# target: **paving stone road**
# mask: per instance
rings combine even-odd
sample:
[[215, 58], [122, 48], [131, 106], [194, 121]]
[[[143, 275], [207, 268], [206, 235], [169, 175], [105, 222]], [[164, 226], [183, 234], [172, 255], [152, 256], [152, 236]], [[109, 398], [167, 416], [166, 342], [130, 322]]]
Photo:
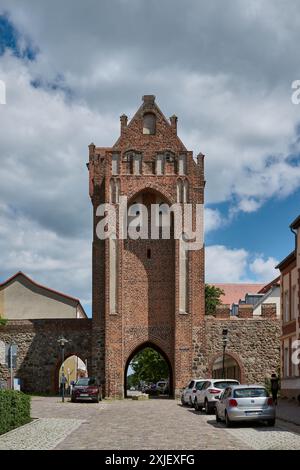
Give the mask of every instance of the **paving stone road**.
[[128, 400], [107, 402], [103, 402], [99, 404], [85, 403], [72, 403], [67, 401], [63, 404], [56, 398], [34, 397], [32, 401], [32, 416], [37, 419], [30, 424], [10, 432], [0, 438], [0, 449], [22, 449], [26, 448], [41, 449], [106, 449], [110, 450], [161, 449], [189, 450], [198, 449], [300, 449], [300, 434], [290, 431], [295, 429], [280, 421], [274, 429], [261, 425], [252, 426], [240, 425], [229, 430], [222, 424], [217, 424], [213, 415], [207, 416], [190, 408], [182, 407], [178, 401], [157, 399], [141, 401]]

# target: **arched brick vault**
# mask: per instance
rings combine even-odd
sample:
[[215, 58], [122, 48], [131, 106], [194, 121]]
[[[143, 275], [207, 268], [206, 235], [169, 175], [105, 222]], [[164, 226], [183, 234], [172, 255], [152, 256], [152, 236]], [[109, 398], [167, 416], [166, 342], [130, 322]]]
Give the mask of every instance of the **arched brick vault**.
[[[158, 195], [161, 195], [164, 200], [165, 198], [165, 202], [171, 205], [176, 202], [176, 187], [174, 187], [174, 193], [173, 195], [168, 191], [161, 185], [157, 183], [153, 182], [152, 182], [142, 184], [140, 188], [138, 188], [138, 185], [133, 189], [129, 191], [126, 195], [129, 203], [140, 194], [144, 192], [151, 191], [152, 191]], [[122, 185], [121, 187], [121, 195], [122, 193]]]
[[[225, 354], [230, 357], [236, 361], [239, 367], [240, 371], [240, 379], [241, 383], [244, 383], [245, 379], [245, 373], [244, 366], [241, 359], [235, 352], [229, 351], [226, 350]], [[212, 357], [208, 358], [208, 365], [209, 363], [208, 370], [208, 377], [212, 377], [213, 371], [213, 366], [216, 360], [223, 355], [223, 351], [221, 349], [219, 352], [214, 354]]]
[[141, 351], [148, 347], [153, 349], [159, 353], [165, 360], [168, 366], [169, 370], [169, 386], [171, 395], [173, 396], [173, 378], [174, 374], [173, 367], [173, 361], [170, 360], [170, 356], [166, 353], [164, 349], [157, 344], [156, 342], [152, 341], [146, 341], [140, 343], [130, 351], [131, 352], [127, 355], [127, 359], [124, 362], [124, 395], [126, 398], [126, 376], [129, 365], [132, 360], [135, 356], [137, 354]]

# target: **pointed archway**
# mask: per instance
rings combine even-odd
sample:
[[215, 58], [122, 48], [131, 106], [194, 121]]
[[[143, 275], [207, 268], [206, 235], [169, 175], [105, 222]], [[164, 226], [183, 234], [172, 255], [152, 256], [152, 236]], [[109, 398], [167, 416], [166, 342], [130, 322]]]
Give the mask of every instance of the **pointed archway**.
[[[168, 356], [160, 347], [155, 344], [151, 342], [144, 342], [134, 349], [129, 356], [125, 364], [124, 371], [124, 397], [127, 398], [127, 374], [129, 367], [133, 360], [136, 355], [147, 348], [151, 349], [159, 354], [163, 359], [167, 365], [168, 373], [169, 394], [169, 398], [174, 398], [174, 391], [173, 370], [172, 365], [170, 360]], [[160, 377], [161, 380], [167, 377]]]

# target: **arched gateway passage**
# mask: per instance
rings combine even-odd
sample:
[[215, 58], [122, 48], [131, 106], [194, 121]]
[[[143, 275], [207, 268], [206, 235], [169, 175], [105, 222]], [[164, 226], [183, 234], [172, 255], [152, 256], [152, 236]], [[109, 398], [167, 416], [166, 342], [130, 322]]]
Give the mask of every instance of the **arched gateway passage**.
[[173, 397], [173, 374], [171, 362], [166, 354], [157, 346], [150, 342], [148, 343], [144, 343], [138, 347], [132, 352], [127, 360], [124, 371], [124, 396], [128, 397], [130, 389], [134, 389], [136, 391], [143, 391], [149, 394], [150, 397], [160, 396], [169, 397]]

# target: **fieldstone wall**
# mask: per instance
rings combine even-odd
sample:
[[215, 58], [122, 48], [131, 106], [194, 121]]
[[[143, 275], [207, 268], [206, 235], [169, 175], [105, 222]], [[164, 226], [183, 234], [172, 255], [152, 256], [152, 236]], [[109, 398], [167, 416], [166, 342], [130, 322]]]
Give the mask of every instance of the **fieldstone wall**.
[[226, 349], [226, 353], [234, 358], [240, 366], [241, 374], [241, 381], [248, 383], [264, 383], [266, 377], [269, 377], [271, 373], [277, 373], [280, 365], [280, 321], [276, 318], [267, 318], [259, 317], [245, 318], [231, 317], [227, 319], [223, 318], [216, 318], [213, 316], [206, 316], [205, 321], [204, 334], [202, 333], [203, 342], [198, 341], [199, 334], [198, 330], [194, 332], [193, 346], [194, 350], [193, 371], [193, 376], [198, 377], [211, 377], [213, 364], [217, 357], [221, 356], [223, 352], [222, 341], [222, 329], [228, 328], [228, 343]]
[[[57, 341], [59, 337], [63, 336], [70, 341], [65, 347], [65, 358], [72, 355], [78, 355], [83, 361], [87, 360], [88, 368], [92, 366], [92, 355], [91, 351], [92, 345], [92, 320], [88, 319], [54, 319], [52, 320], [18, 320], [10, 321], [4, 326], [0, 326], [0, 341], [7, 344], [15, 343], [18, 347], [17, 360], [17, 367], [14, 372], [14, 376], [22, 379], [22, 387], [24, 391], [29, 392], [56, 393], [58, 390], [58, 375], [61, 364], [61, 350]], [[10, 372], [2, 358], [0, 365], [0, 379], [8, 381], [10, 377]]]

